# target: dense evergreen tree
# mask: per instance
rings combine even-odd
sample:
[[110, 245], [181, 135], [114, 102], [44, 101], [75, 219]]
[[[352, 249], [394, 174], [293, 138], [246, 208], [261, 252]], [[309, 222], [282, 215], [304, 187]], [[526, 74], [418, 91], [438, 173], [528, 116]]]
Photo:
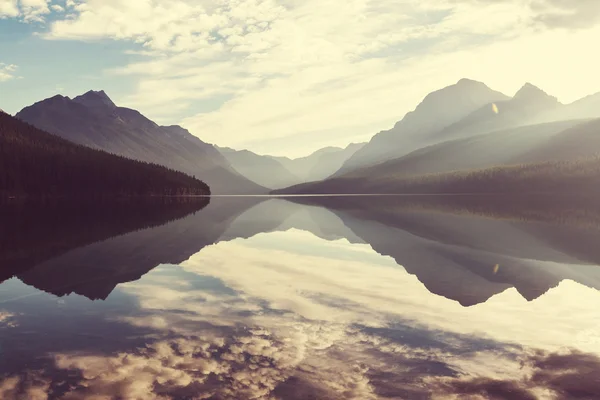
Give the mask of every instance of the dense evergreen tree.
[[78, 145], [40, 130], [0, 111], [0, 198], [13, 197], [92, 197], [202, 195], [210, 194], [210, 189], [205, 183], [186, 174], [157, 165], [133, 160]]

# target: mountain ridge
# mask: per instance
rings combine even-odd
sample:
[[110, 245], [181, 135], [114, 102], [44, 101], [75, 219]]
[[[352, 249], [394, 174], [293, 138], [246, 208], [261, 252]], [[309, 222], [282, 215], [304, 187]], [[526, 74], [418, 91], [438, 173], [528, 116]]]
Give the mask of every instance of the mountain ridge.
[[347, 160], [335, 175], [354, 169], [388, 160], [417, 149], [423, 145], [423, 137], [439, 131], [445, 127], [457, 122], [479, 108], [497, 101], [505, 100], [510, 97], [493, 90], [481, 82], [463, 78], [454, 84], [427, 94], [414, 110], [409, 112], [389, 130], [379, 132], [363, 147]]
[[104, 91], [89, 91], [73, 99], [59, 95], [37, 102], [21, 110], [16, 117], [50, 133], [82, 145], [103, 150], [137, 160], [156, 163], [195, 176], [203, 176], [215, 194], [264, 194], [267, 189], [247, 179], [233, 169], [229, 163], [215, 147], [202, 141], [187, 131], [187, 135], [173, 135], [174, 127], [161, 127], [136, 110], [116, 106]]
[[288, 157], [282, 157], [266, 155], [260, 155], [248, 150], [237, 150], [225, 147], [216, 147], [228, 160], [236, 170], [250, 179], [272, 189], [278, 189], [304, 182], [320, 180], [326, 178], [338, 170], [347, 159], [365, 144], [361, 143], [352, 143], [343, 148], [331, 146], [320, 149], [307, 156], [292, 159]]
[[209, 195], [211, 190], [205, 183], [181, 172], [172, 170], [155, 164], [128, 159], [124, 157], [79, 145], [41, 130], [5, 113], [0, 113], [0, 199], [11, 198], [43, 199], [48, 198], [106, 198], [140, 196]]

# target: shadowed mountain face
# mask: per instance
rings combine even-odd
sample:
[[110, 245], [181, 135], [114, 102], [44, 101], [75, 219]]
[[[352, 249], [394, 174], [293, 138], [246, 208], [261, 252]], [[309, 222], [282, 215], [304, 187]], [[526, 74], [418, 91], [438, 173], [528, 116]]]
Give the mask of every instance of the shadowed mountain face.
[[73, 142], [137, 160], [156, 163], [201, 178], [207, 182], [214, 194], [231, 194], [264, 193], [266, 189], [250, 181], [236, 172], [214, 146], [203, 142], [179, 126], [162, 127], [145, 117], [137, 111], [130, 109], [116, 106], [104, 92], [91, 91], [72, 99], [60, 95], [39, 102], [20, 111], [16, 116], [20, 119], [48, 132]]
[[55, 198], [59, 197], [78, 198], [93, 198], [129, 196], [147, 197], [152, 196], [197, 195], [209, 195], [210, 191], [206, 183], [178, 171], [174, 171], [155, 164], [140, 162], [76, 144], [41, 130], [5, 113], [0, 112], [0, 202], [6, 198]]
[[343, 164], [347, 160], [364, 145], [363, 143], [352, 144], [345, 148], [331, 147], [323, 148], [306, 157], [292, 159], [285, 157], [279, 157], [259, 155], [247, 150], [236, 150], [228, 148], [218, 148], [236, 170], [251, 180], [271, 189], [278, 189], [304, 182], [316, 181], [327, 178], [338, 170]]

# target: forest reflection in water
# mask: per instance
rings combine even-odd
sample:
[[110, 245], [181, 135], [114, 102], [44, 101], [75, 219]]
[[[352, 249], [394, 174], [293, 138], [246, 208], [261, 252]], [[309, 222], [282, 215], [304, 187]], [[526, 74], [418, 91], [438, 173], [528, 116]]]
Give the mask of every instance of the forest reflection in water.
[[593, 201], [566, 197], [404, 197], [282, 198], [212, 198], [209, 204], [198, 202], [138, 205], [20, 207], [3, 205], [0, 232], [0, 339], [0, 398], [254, 399], [487, 398], [593, 398], [600, 395], [600, 315], [596, 309], [600, 299], [600, 263], [598, 210]]

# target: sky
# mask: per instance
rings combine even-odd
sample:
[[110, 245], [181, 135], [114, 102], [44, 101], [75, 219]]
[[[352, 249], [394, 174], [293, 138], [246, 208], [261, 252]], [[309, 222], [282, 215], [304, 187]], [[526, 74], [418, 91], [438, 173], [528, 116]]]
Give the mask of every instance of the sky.
[[0, 0], [0, 108], [10, 113], [55, 94], [74, 96], [90, 90], [104, 90], [118, 105], [137, 109], [159, 124], [180, 124], [207, 142], [272, 155], [301, 156], [325, 146], [340, 146], [368, 140], [380, 130], [389, 129], [430, 92], [467, 78], [478, 80], [510, 96], [529, 81], [566, 103], [600, 91], [600, 60], [595, 51], [600, 33], [600, 1], [591, 0], [167, 0]]

